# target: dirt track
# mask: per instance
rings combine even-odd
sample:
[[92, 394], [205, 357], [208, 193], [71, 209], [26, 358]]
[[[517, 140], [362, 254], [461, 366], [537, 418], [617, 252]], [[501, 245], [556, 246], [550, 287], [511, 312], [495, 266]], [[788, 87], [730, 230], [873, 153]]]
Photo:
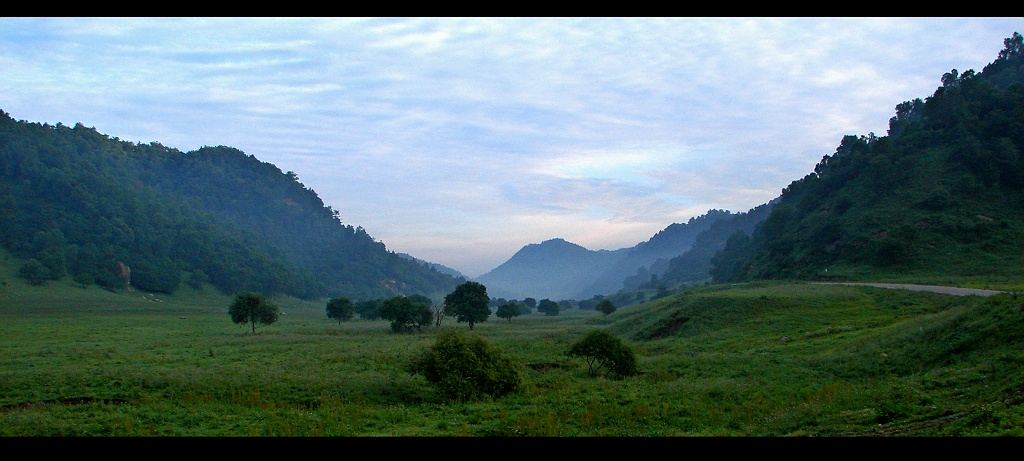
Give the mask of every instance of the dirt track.
[[991, 296], [1004, 293], [1004, 291], [968, 288], [940, 286], [905, 284], [875, 283], [832, 282], [829, 284], [835, 284], [855, 286], [867, 286], [892, 289], [903, 289], [917, 291], [925, 291], [960, 296], [969, 296], [973, 295], [980, 296]]

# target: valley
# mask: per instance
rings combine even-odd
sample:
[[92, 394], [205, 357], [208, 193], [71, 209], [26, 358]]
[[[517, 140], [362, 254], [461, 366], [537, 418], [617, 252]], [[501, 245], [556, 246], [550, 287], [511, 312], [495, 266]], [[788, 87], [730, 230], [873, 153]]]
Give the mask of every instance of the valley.
[[[160, 144], [126, 142], [85, 126], [29, 122], [0, 111], [0, 422], [0, 437], [226, 437], [230, 436], [599, 437], [959, 437], [1024, 435], [1024, 70], [1024, 38], [1015, 32], [996, 59], [979, 72], [950, 70], [932, 95], [897, 104], [886, 134], [848, 135], [805, 176], [795, 180], [776, 198], [743, 212], [716, 210], [668, 226], [645, 242], [614, 250], [591, 250], [558, 237], [527, 245], [493, 270], [471, 281], [454, 269], [391, 250], [325, 203], [290, 172], [229, 146], [206, 146], [186, 153]], [[258, 303], [260, 323], [238, 303], [242, 298]], [[599, 372], [599, 356], [629, 372]], [[332, 301], [344, 315], [327, 315]]]

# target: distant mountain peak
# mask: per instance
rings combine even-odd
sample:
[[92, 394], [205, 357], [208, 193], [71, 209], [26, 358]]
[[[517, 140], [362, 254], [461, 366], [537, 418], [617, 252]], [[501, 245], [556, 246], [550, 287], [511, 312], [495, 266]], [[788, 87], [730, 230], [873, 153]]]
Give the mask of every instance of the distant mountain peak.
[[568, 241], [562, 238], [554, 238], [545, 240], [540, 243], [534, 243], [526, 245], [528, 247], [538, 247], [542, 246], [553, 247], [575, 247], [587, 249], [579, 245]]

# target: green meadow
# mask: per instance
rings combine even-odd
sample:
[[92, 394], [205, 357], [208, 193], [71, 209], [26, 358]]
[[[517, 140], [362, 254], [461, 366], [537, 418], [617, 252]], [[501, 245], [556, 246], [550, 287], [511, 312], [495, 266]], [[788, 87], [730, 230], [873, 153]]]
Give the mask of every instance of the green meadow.
[[[655, 301], [621, 308], [607, 317], [598, 312], [569, 310], [554, 317], [536, 313], [505, 321], [494, 316], [472, 329], [520, 363], [523, 384], [513, 395], [466, 402], [446, 402], [423, 377], [406, 372], [407, 361], [434, 342], [435, 327], [416, 334], [392, 334], [387, 321], [353, 320], [341, 323], [326, 318], [324, 305], [287, 298], [275, 299], [284, 314], [277, 323], [256, 328], [232, 323], [226, 310], [232, 299], [210, 288], [201, 293], [184, 288], [165, 298], [136, 291], [118, 293], [59, 281], [35, 288], [5, 272], [0, 292], [0, 436], [631, 436], [1024, 436], [1024, 299], [1012, 294], [983, 298], [822, 284], [773, 282], [692, 288]], [[641, 374], [623, 379], [588, 376], [585, 361], [565, 354], [572, 343], [590, 329], [605, 329], [627, 342], [637, 353]], [[469, 328], [448, 318], [441, 328]]]

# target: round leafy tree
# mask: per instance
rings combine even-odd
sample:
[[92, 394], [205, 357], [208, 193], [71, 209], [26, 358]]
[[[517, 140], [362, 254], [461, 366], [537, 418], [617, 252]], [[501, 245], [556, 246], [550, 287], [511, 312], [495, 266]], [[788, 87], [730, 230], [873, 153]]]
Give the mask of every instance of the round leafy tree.
[[456, 318], [457, 322], [468, 322], [470, 331], [476, 322], [485, 322], [491, 313], [489, 306], [490, 299], [487, 294], [485, 286], [477, 282], [466, 282], [456, 287], [454, 291], [445, 297], [445, 310]]
[[568, 352], [568, 356], [582, 357], [586, 359], [588, 366], [588, 373], [592, 376], [596, 376], [601, 369], [606, 369], [606, 376], [625, 377], [636, 375], [638, 371], [637, 359], [633, 350], [617, 337], [604, 330], [592, 330], [571, 346]]
[[481, 336], [471, 333], [467, 334], [455, 329], [444, 329], [438, 333], [435, 343], [409, 363], [408, 371], [413, 374], [419, 374], [435, 385], [440, 393], [447, 398], [458, 401], [464, 401], [479, 398], [485, 395], [497, 397], [516, 391], [521, 383], [520, 364]]
[[258, 323], [266, 325], [272, 324], [278, 320], [280, 314], [277, 306], [265, 298], [261, 293], [255, 292], [246, 292], [237, 295], [229, 309], [229, 313], [233, 322], [237, 324], [251, 323], [253, 333], [255, 333], [255, 324]]
[[345, 297], [336, 297], [329, 300], [326, 306], [326, 313], [329, 319], [336, 319], [339, 323], [352, 319], [355, 313], [354, 306], [351, 300]]
[[598, 303], [596, 307], [596, 310], [602, 313], [606, 318], [610, 314], [614, 312], [616, 308], [612, 302], [608, 299], [604, 299]]
[[520, 309], [518, 305], [514, 303], [506, 303], [498, 307], [496, 311], [496, 315], [500, 318], [505, 318], [510, 322], [512, 318], [520, 315]]
[[548, 316], [558, 316], [560, 309], [558, 303], [549, 299], [542, 299], [539, 303], [537, 308], [538, 312], [541, 312]]

